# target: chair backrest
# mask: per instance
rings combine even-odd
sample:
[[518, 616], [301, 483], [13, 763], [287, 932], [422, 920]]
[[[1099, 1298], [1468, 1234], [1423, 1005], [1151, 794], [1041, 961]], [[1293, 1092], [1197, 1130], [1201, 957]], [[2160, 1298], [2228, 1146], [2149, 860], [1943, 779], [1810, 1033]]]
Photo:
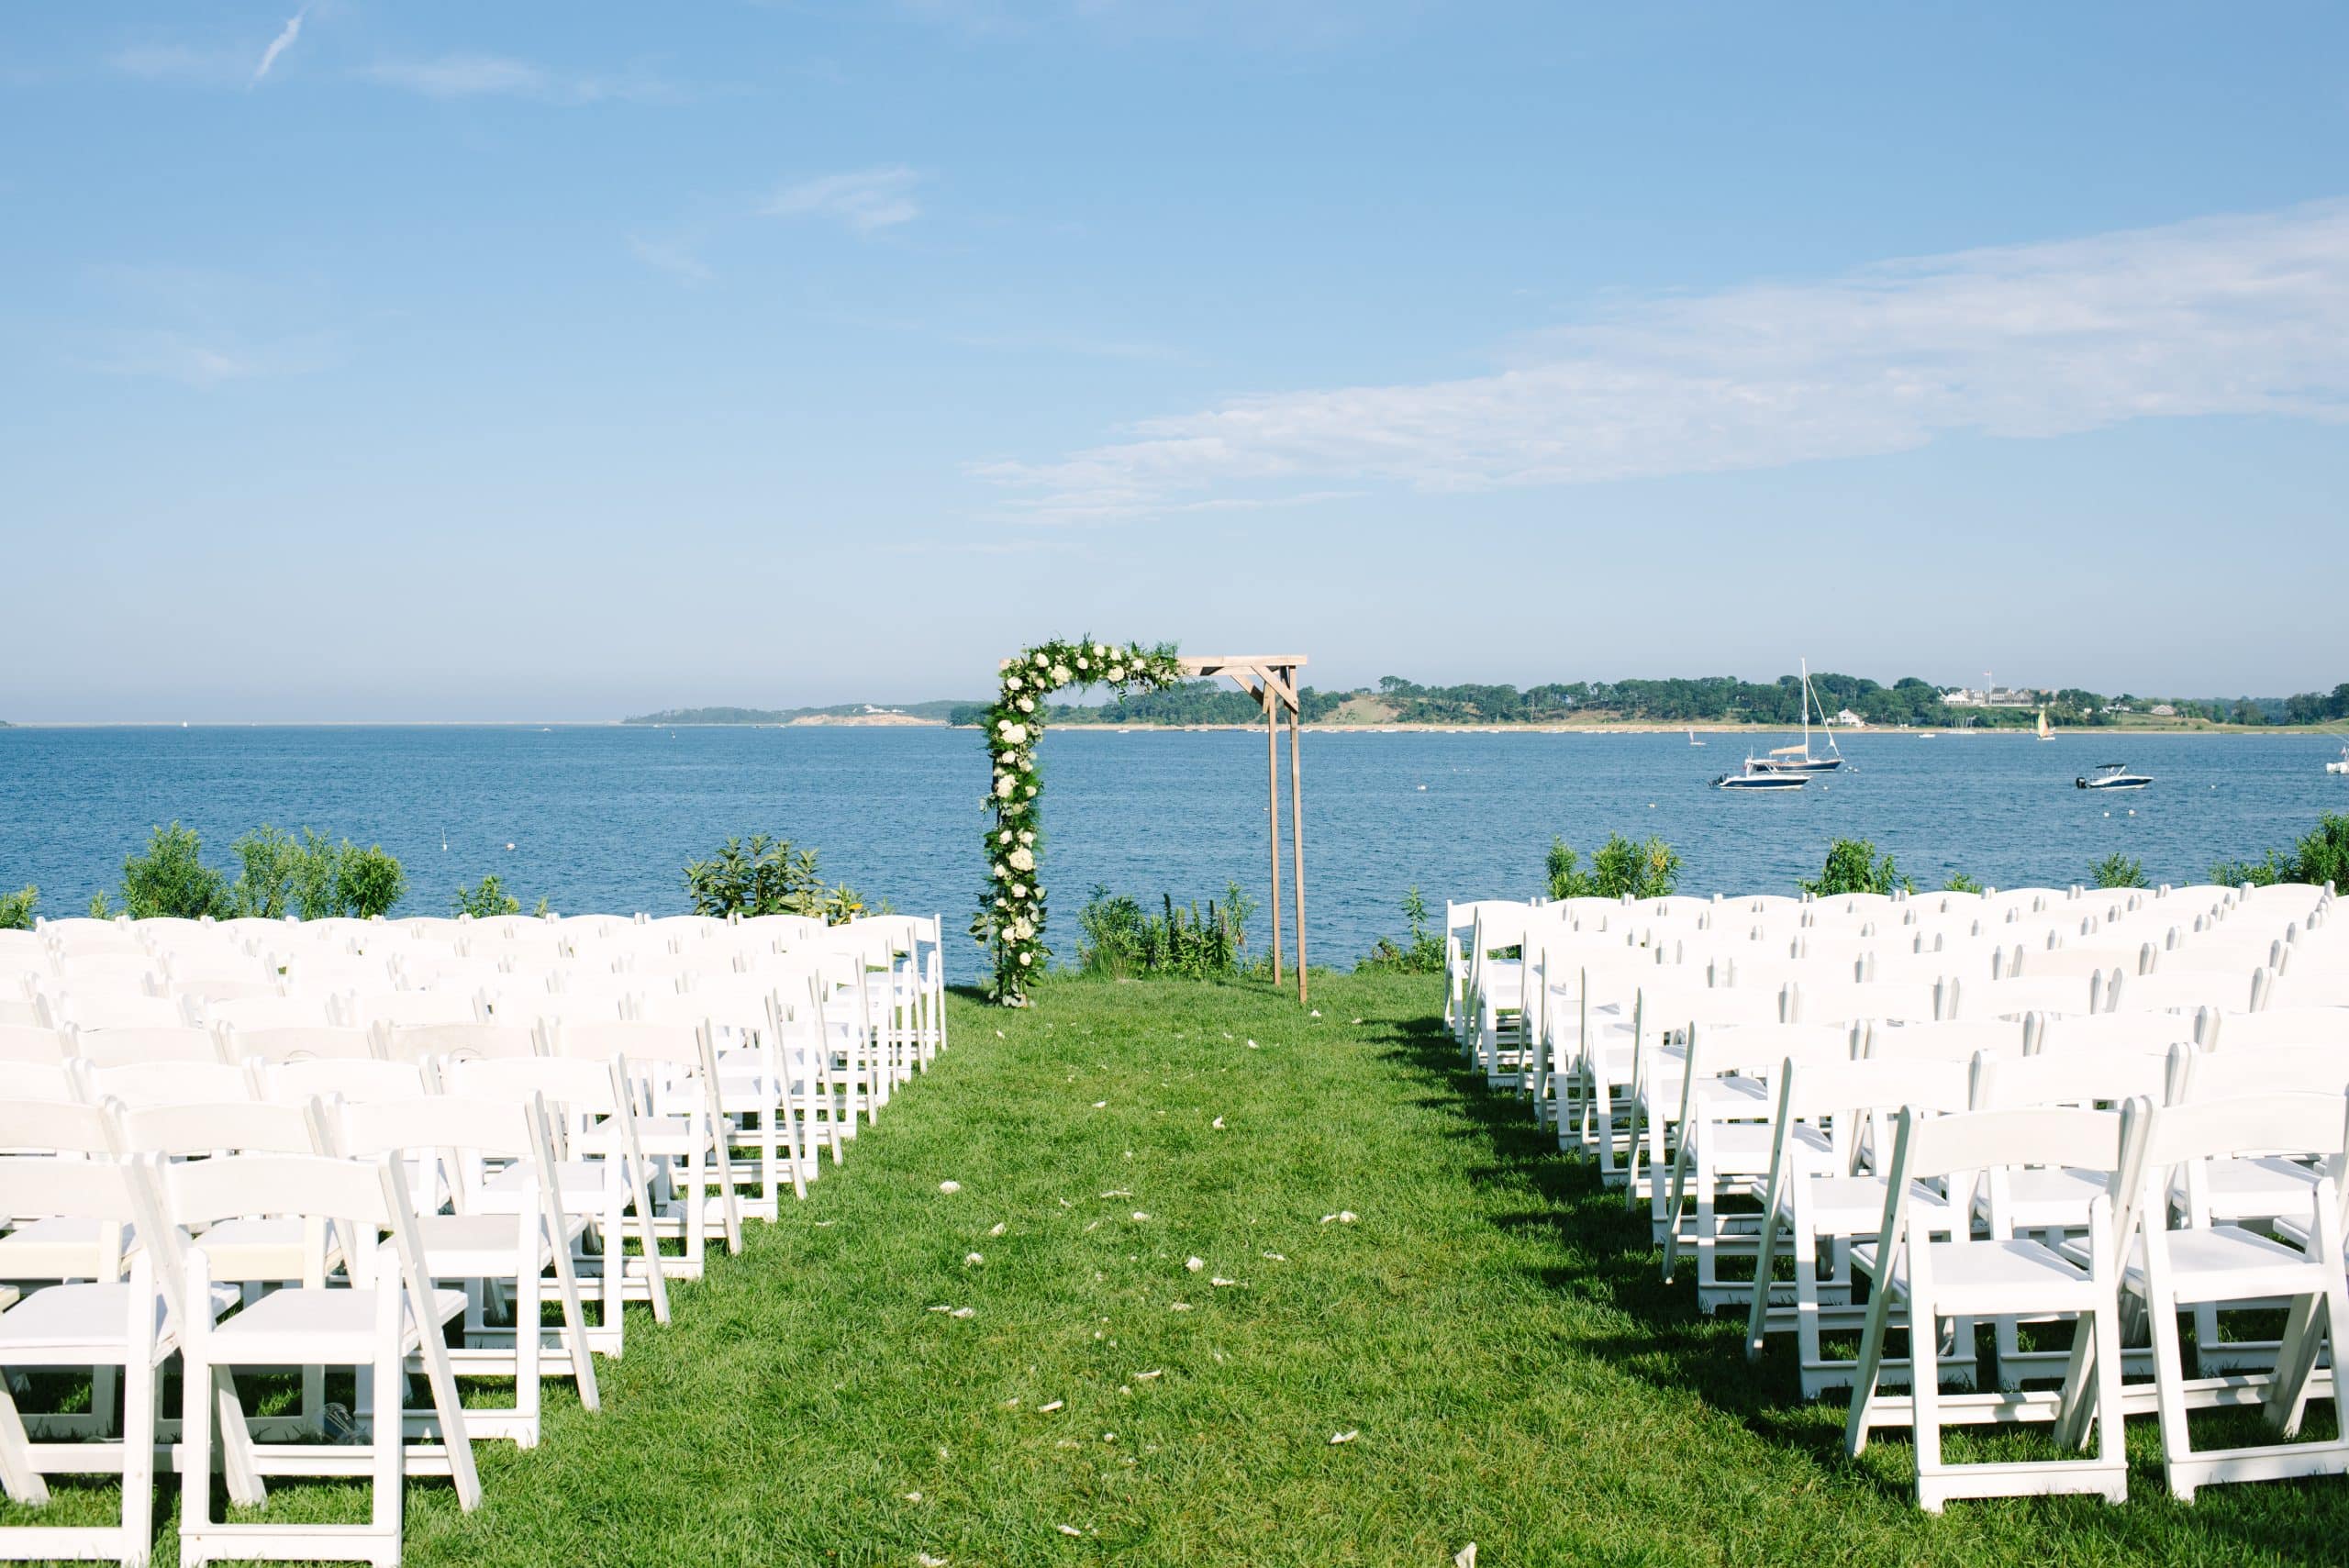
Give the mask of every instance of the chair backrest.
[[187, 1008], [180, 998], [113, 991], [66, 989], [49, 997], [51, 1019], [87, 1030], [144, 1029], [188, 1027], [191, 1021]]
[[2022, 1055], [2026, 1040], [2022, 1020], [1988, 1020], [1872, 1024], [1862, 1045], [1863, 1055], [1873, 1059], [1951, 1061], [1969, 1064], [1975, 1056], [1984, 1051]]
[[431, 1059], [467, 1059], [535, 1056], [540, 1052], [534, 1025], [527, 1023], [469, 1023], [408, 1027], [378, 1026], [374, 1033], [376, 1056], [392, 1061], [419, 1062]]
[[67, 1053], [66, 1040], [60, 1031], [44, 1027], [0, 1022], [0, 1061], [52, 1065], [61, 1063]]
[[[316, 1155], [259, 1153], [168, 1162], [146, 1155], [154, 1176], [160, 1218], [168, 1226], [186, 1232], [227, 1219], [254, 1216], [297, 1217], [349, 1225], [362, 1236], [393, 1229], [413, 1240], [406, 1184], [397, 1162], [389, 1158], [374, 1162], [348, 1161]], [[378, 1251], [373, 1244], [346, 1245], [346, 1264], [353, 1284], [363, 1288], [376, 1284]], [[313, 1229], [313, 1240], [322, 1240], [324, 1231]]]
[[2051, 1054], [2019, 1057], [1985, 1052], [1976, 1057], [1972, 1068], [1971, 1109], [1986, 1111], [2043, 1106], [2117, 1105], [2140, 1096], [2157, 1106], [2171, 1094], [2169, 1051], [2084, 1047]]
[[68, 1063], [61, 1060], [49, 1063], [0, 1061], [0, 1102], [37, 1102], [44, 1104], [81, 1100], [83, 1093]]
[[2076, 1051], [2125, 1050], [2162, 1052], [2176, 1044], [2193, 1041], [2193, 1019], [2185, 1014], [2162, 1012], [2123, 1012], [2089, 1015], [2031, 1015], [2025, 1023], [2031, 1053], [2062, 1054]]
[[217, 1062], [224, 1062], [217, 1040], [207, 1029], [183, 1025], [174, 1027], [88, 1029], [71, 1026], [63, 1032], [68, 1054], [101, 1068], [152, 1063]]
[[2279, 1006], [2258, 1012], [2238, 1012], [2206, 1008], [2197, 1016], [2195, 1039], [2208, 1049], [2226, 1051], [2282, 1045], [2326, 1045], [2349, 1051], [2349, 1008]]
[[421, 1062], [316, 1058], [291, 1060], [262, 1065], [253, 1073], [257, 1096], [282, 1103], [300, 1104], [313, 1098], [333, 1096], [349, 1103], [427, 1097], [434, 1091]]
[[573, 1118], [614, 1115], [629, 1104], [619, 1084], [615, 1064], [608, 1060], [539, 1056], [528, 1058], [474, 1058], [443, 1063], [443, 1079], [450, 1095], [522, 1103], [541, 1095], [551, 1106], [562, 1106]]
[[1844, 1024], [1763, 1023], [1736, 1025], [1698, 1025], [1690, 1030], [1684, 1084], [1702, 1077], [1739, 1073], [1773, 1081], [1787, 1062], [1846, 1062], [1852, 1060], [1860, 1031]]
[[2020, 1022], [2027, 1012], [2078, 1014], [2099, 1011], [2091, 987], [2093, 977], [2054, 977], [2044, 979], [2021, 978], [2006, 980], [1955, 980], [1944, 984], [1939, 1017], [1944, 1020], [1978, 1021], [2010, 1018]]
[[1930, 981], [1879, 981], [1871, 983], [1849, 982], [1840, 984], [1798, 983], [1790, 988], [1786, 1001], [1787, 1018], [1807, 1023], [1849, 1023], [1870, 1020], [1904, 1021], [1932, 1021], [1935, 1016], [1935, 989]]
[[214, 1001], [207, 1005], [206, 1018], [216, 1028], [227, 1025], [245, 1032], [327, 1028], [336, 1026], [350, 997], [331, 992], [317, 992], [289, 995], [268, 995]]
[[67, 1067], [77, 1086], [77, 1096], [95, 1105], [110, 1098], [131, 1106], [217, 1102], [254, 1097], [250, 1075], [242, 1067], [218, 1062], [140, 1062], [105, 1067], [79, 1058]]
[[404, 991], [353, 995], [347, 1000], [343, 1022], [352, 1027], [370, 1028], [382, 1024], [397, 1029], [467, 1024], [480, 1021], [476, 997], [470, 992]]
[[[0, 1151], [12, 1152], [70, 1153], [92, 1156], [111, 1156], [117, 1148], [113, 1129], [105, 1111], [94, 1103], [29, 1102], [13, 1097], [0, 1100]], [[0, 1198], [0, 1215], [39, 1217], [39, 1209], [13, 1206]]]
[[222, 1059], [239, 1062], [256, 1056], [268, 1062], [315, 1059], [367, 1060], [374, 1056], [374, 1038], [371, 1031], [347, 1028], [317, 1026], [241, 1029], [221, 1023], [214, 1028]]
[[[2012, 1108], [1934, 1116], [1909, 1107], [1900, 1116], [1889, 1177], [1894, 1196], [1881, 1240], [1888, 1251], [1904, 1229], [1913, 1183], [1946, 1177], [1953, 1207], [1970, 1206], [1976, 1180], [2015, 1168], [2060, 1162], [2067, 1168], [2103, 1172], [2118, 1184], [2146, 1111], [2143, 1102], [2132, 1099], [2119, 1111], [2058, 1107]], [[1994, 1234], [2001, 1222], [1993, 1211]]]
[[2179, 1098], [2191, 1103], [2251, 1095], [2299, 1092], [2336, 1095], [2349, 1089], [2349, 1053], [2325, 1046], [2272, 1046], [2232, 1051], [2200, 1051], [2192, 1053], [2185, 1081], [2178, 1085]]
[[105, 1106], [118, 1135], [122, 1155], [150, 1153], [171, 1157], [244, 1152], [308, 1155], [318, 1152], [319, 1129], [311, 1106], [250, 1100], [131, 1106], [112, 1099]]
[[1678, 1031], [1712, 1025], [1774, 1024], [1785, 1021], [1783, 992], [1774, 987], [1701, 988], [1701, 981], [1676, 980], [1665, 984], [1643, 983], [1638, 994], [1639, 1025], [1642, 1038], [1654, 1038], [1664, 1031]]
[[2104, 1001], [2107, 1011], [2137, 1012], [2168, 1009], [2195, 1010], [2207, 1006], [2250, 1006], [2254, 970], [2248, 967], [2232, 976], [2187, 970], [2162, 969], [2149, 974], [2122, 973]]

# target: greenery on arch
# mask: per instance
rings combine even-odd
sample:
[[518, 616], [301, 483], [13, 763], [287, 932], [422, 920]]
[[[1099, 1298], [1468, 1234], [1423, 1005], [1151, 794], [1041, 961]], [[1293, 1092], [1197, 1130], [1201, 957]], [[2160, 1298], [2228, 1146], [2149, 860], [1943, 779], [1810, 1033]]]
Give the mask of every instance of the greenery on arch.
[[970, 929], [974, 940], [990, 951], [993, 966], [986, 992], [1004, 1006], [1025, 1005], [1029, 980], [1042, 970], [1051, 953], [1043, 940], [1048, 913], [1041, 874], [1041, 783], [1036, 752], [1052, 693], [1072, 685], [1102, 684], [1120, 695], [1167, 688], [1186, 679], [1173, 645], [1109, 644], [1086, 639], [1042, 642], [999, 664], [999, 690], [981, 720], [991, 760], [990, 791], [984, 804], [991, 817], [984, 843], [990, 874]]

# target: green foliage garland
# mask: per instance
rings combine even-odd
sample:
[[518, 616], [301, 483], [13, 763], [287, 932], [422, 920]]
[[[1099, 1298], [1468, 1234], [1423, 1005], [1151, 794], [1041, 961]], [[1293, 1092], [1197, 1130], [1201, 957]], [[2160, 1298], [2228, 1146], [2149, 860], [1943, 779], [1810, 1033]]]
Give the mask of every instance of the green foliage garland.
[[999, 693], [982, 718], [991, 762], [990, 792], [983, 804], [992, 818], [983, 842], [991, 874], [970, 929], [975, 942], [991, 950], [993, 971], [986, 991], [1007, 1006], [1026, 1005], [1028, 981], [1051, 957], [1045, 942], [1046, 897], [1039, 877], [1041, 849], [1041, 784], [1036, 756], [1052, 693], [1071, 685], [1103, 684], [1119, 695], [1174, 686], [1186, 678], [1173, 646], [1110, 645], [1087, 639], [1042, 642], [999, 664]]

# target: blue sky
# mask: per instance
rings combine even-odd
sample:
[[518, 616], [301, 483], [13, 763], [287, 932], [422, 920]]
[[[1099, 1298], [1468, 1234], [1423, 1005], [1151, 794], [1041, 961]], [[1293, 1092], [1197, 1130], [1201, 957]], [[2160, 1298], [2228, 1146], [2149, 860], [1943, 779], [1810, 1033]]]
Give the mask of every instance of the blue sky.
[[1047, 632], [1174, 639], [1198, 651], [1304, 649], [1319, 684], [1778, 673], [1792, 667], [2211, 694], [2328, 688], [2349, 674], [2337, 583], [2349, 461], [2349, 13], [2336, 6], [1527, 6], [1326, 3], [540, 6], [11, 6], [0, 22], [0, 522], [12, 584], [0, 716], [20, 719], [600, 718], [651, 706], [975, 694], [1000, 654]]

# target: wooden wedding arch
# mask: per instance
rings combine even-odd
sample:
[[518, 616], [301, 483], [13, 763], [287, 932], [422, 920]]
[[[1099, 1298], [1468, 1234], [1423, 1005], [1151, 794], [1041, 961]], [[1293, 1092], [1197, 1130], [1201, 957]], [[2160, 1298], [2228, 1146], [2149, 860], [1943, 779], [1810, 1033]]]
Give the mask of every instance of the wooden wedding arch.
[[1281, 772], [1279, 735], [1285, 715], [1288, 734], [1289, 813], [1297, 988], [1300, 1005], [1308, 1001], [1306, 931], [1306, 895], [1302, 840], [1301, 745], [1298, 672], [1308, 662], [1303, 654], [1181, 656], [1178, 661], [1186, 674], [1200, 678], [1229, 677], [1256, 700], [1264, 713], [1267, 740], [1271, 952], [1275, 983], [1284, 979]]

